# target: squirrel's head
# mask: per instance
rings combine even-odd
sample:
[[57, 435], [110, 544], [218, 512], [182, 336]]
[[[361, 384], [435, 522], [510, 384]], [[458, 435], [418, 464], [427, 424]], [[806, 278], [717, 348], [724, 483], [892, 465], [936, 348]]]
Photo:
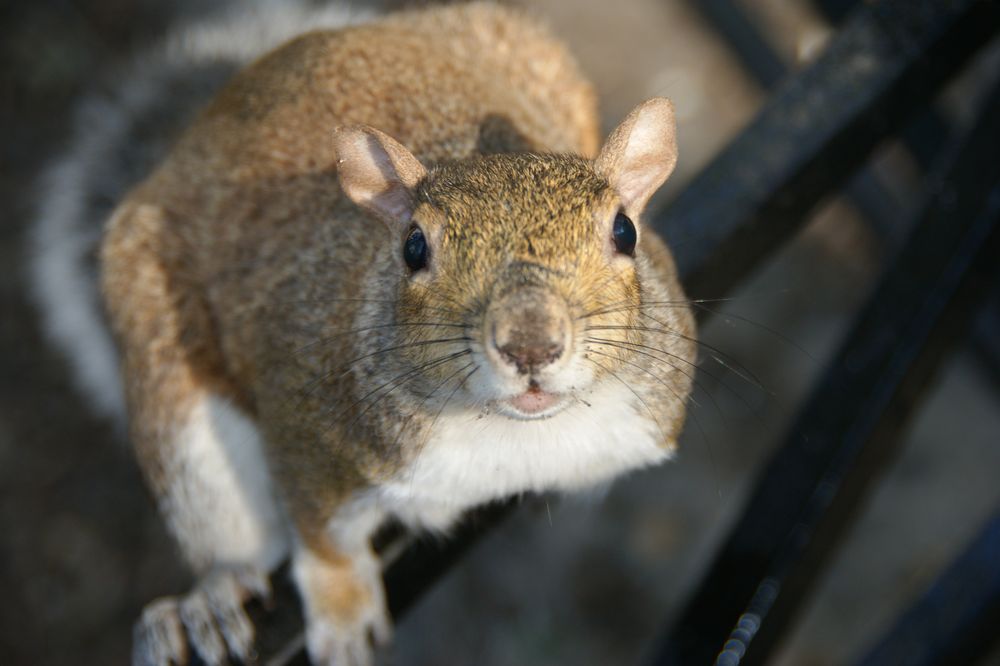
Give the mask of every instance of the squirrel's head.
[[[672, 105], [661, 97], [640, 105], [612, 134], [595, 160], [566, 155], [519, 153], [484, 155], [427, 169], [404, 147], [378, 130], [362, 126], [339, 128], [335, 134], [340, 182], [347, 197], [389, 225], [399, 279], [394, 315], [403, 328], [401, 350], [424, 381], [424, 392], [435, 390], [524, 420], [552, 415], [581, 396], [594, 382], [611, 375], [633, 355], [644, 290], [641, 277], [645, 258], [639, 218], [648, 200], [674, 169], [677, 153]], [[607, 341], [597, 349], [592, 340]]]

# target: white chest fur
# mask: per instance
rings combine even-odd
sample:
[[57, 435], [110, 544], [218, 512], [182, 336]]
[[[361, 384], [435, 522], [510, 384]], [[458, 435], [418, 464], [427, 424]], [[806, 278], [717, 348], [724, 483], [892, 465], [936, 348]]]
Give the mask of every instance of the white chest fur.
[[474, 505], [528, 491], [577, 490], [605, 482], [623, 472], [661, 462], [670, 456], [658, 426], [627, 387], [605, 384], [580, 401], [547, 420], [517, 421], [498, 414], [443, 413], [435, 425], [433, 435], [423, 446], [415, 461], [392, 481], [381, 486], [378, 493], [381, 506], [407, 522], [442, 529], [453, 516]]

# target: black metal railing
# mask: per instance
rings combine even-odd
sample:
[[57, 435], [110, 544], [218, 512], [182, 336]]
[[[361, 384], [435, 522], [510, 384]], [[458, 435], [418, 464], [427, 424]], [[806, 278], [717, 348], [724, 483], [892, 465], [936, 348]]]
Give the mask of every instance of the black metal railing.
[[[761, 471], [741, 515], [651, 657], [651, 664], [763, 664], [785, 634], [866, 493], [893, 456], [903, 426], [918, 407], [926, 383], [961, 337], [987, 291], [996, 286], [1000, 252], [1000, 91], [989, 95], [972, 130], [958, 138], [930, 107], [939, 90], [1000, 30], [1000, 2], [993, 0], [880, 0], [865, 2], [818, 0], [827, 17], [843, 22], [821, 56], [800, 72], [791, 73], [731, 1], [713, 0], [697, 5], [741, 56], [761, 85], [774, 91], [761, 113], [651, 223], [673, 246], [688, 294], [720, 297], [737, 285], [802, 227], [811, 209], [841, 188], [875, 224], [886, 215], [899, 215], [865, 164], [874, 149], [889, 136], [901, 136], [920, 164], [930, 167], [927, 199], [909, 233], [779, 449]], [[1000, 615], [1000, 564], [999, 527], [995, 518], [969, 550], [859, 664], [898, 663], [885, 655], [911, 654], [914, 664], [969, 663], [1000, 636], [993, 630]], [[447, 542], [410, 540], [399, 532], [382, 536], [390, 610], [396, 619], [484, 534], [510, 514], [515, 501], [475, 511]], [[278, 574], [273, 610], [251, 609], [261, 629], [258, 650], [264, 664], [304, 663], [297, 598], [285, 575]], [[946, 621], [936, 617], [942, 607], [950, 612]]]

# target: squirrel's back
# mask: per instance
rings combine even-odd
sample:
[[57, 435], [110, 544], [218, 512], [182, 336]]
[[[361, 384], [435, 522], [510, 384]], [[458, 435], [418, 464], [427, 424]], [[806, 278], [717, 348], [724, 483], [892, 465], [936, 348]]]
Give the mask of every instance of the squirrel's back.
[[122, 425], [125, 415], [117, 351], [105, 320], [99, 292], [97, 256], [104, 227], [112, 211], [129, 190], [149, 175], [193, 117], [241, 67], [280, 43], [307, 30], [343, 27], [372, 18], [370, 12], [342, 5], [314, 7], [301, 0], [246, 2], [173, 29], [162, 44], [136, 56], [135, 61], [95, 88], [74, 110], [72, 132], [65, 152], [54, 159], [39, 183], [37, 218], [28, 235], [30, 284], [46, 335], [70, 362], [74, 383], [96, 412]]
[[[200, 110], [203, 115], [177, 147], [167, 169], [155, 179], [158, 198], [166, 192], [176, 211], [207, 203], [189, 195], [222, 196], [235, 190], [216, 187], [215, 179], [231, 182], [255, 173], [282, 178], [301, 171], [322, 172], [325, 161], [332, 160], [330, 133], [335, 125], [361, 121], [391, 131], [428, 162], [467, 156], [492, 140], [491, 150], [503, 150], [511, 135], [505, 130], [517, 126], [518, 149], [530, 148], [594, 154], [598, 138], [596, 99], [572, 60], [544, 28], [515, 11], [482, 3], [395, 14], [374, 25], [348, 28], [372, 15], [340, 6], [317, 9], [298, 2], [266, 3], [240, 7], [175, 31], [163, 46], [141, 56], [107, 93], [93, 95], [78, 108], [68, 152], [54, 162], [42, 181], [38, 220], [31, 233], [31, 280], [46, 334], [69, 359], [76, 382], [95, 410], [120, 422], [124, 419], [117, 355], [100, 302], [96, 262], [103, 229], [115, 206], [159, 164]], [[231, 78], [255, 58], [296, 34], [300, 37]], [[316, 95], [302, 96], [301, 80], [289, 79], [289, 70], [312, 80], [308, 89]], [[244, 95], [248, 77], [255, 77], [254, 92]], [[319, 114], [327, 121], [310, 125], [310, 114]]]
[[[263, 367], [286, 369], [287, 364], [263, 363], [263, 358], [302, 347], [328, 323], [310, 299], [355, 296], [382, 229], [341, 200], [332, 130], [340, 126], [363, 124], [377, 127], [406, 145], [422, 163], [429, 165], [491, 151], [533, 150], [594, 156], [599, 140], [595, 95], [567, 50], [538, 22], [515, 11], [484, 2], [399, 13], [367, 25], [302, 34], [238, 72], [198, 116], [155, 173], [126, 199], [109, 225], [104, 245], [105, 299], [125, 316], [151, 311], [147, 304], [165, 298], [183, 304], [175, 313], [189, 353], [212, 378], [223, 378], [218, 390], [249, 409]], [[149, 318], [148, 340], [165, 333], [165, 322]], [[354, 312], [346, 303], [337, 308], [338, 318], [348, 321]], [[150, 276], [161, 269], [166, 276], [161, 289]]]
[[338, 30], [313, 31], [297, 37], [237, 74], [198, 118], [152, 184], [158, 196], [173, 194], [163, 189], [183, 185], [200, 189], [330, 171], [335, 167], [331, 133], [336, 126], [363, 124], [378, 127], [404, 144], [420, 159], [428, 164], [471, 156], [479, 146], [485, 120], [500, 117], [536, 150], [593, 155], [599, 146], [595, 96], [568, 53], [543, 26], [516, 11], [483, 2], [395, 14], [375, 23]]

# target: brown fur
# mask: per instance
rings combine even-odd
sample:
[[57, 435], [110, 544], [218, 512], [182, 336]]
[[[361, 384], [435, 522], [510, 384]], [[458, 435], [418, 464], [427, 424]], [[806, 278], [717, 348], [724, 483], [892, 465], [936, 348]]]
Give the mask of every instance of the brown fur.
[[[232, 400], [255, 419], [266, 439], [270, 464], [298, 533], [307, 547], [330, 555], [329, 579], [314, 591], [319, 607], [341, 616], [365, 600], [324, 529], [337, 507], [356, 490], [376, 483], [404, 467], [433, 423], [433, 388], [455, 376], [467, 359], [458, 358], [421, 372], [370, 410], [364, 396], [377, 385], [463, 346], [459, 343], [412, 346], [391, 355], [380, 349], [453, 335], [448, 325], [475, 327], [498, 292], [537, 282], [566, 302], [580, 346], [586, 313], [590, 325], [621, 326], [600, 332], [602, 338], [671, 350], [678, 358], [693, 359], [693, 322], [686, 307], [666, 306], [652, 311], [681, 337], [637, 331], [640, 299], [682, 299], [672, 261], [659, 238], [643, 233], [634, 264], [611, 261], [607, 227], [621, 203], [606, 174], [589, 162], [599, 148], [594, 94], [563, 47], [533, 21], [486, 3], [401, 13], [370, 26], [307, 34], [270, 53], [236, 76], [198, 118], [157, 171], [121, 204], [108, 227], [102, 253], [105, 298], [123, 351], [133, 435], [144, 470], [157, 493], [169, 484], [169, 441], [197, 396], [208, 391]], [[414, 218], [430, 237], [435, 259], [427, 274], [409, 281], [399, 253], [406, 231], [377, 221], [341, 196], [333, 138], [334, 128], [362, 123], [378, 128], [407, 147], [430, 170], [415, 190]], [[661, 362], [660, 374], [676, 388], [672, 396], [632, 366], [651, 364], [625, 347], [592, 356], [600, 371], [623, 374], [646, 396], [670, 446], [681, 428], [689, 377]], [[405, 324], [379, 330], [377, 322]], [[512, 152], [529, 147], [544, 153]]]

